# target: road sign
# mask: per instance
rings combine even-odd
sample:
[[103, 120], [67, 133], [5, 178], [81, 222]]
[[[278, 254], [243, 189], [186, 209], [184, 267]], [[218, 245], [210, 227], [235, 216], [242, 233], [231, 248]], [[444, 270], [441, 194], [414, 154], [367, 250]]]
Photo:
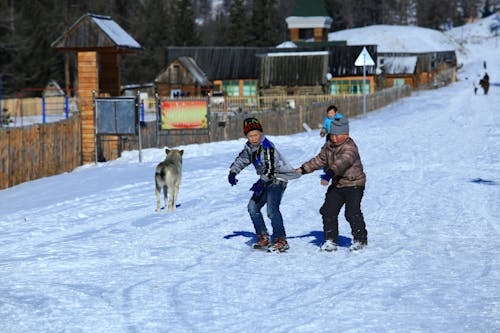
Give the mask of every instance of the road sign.
[[366, 48], [367, 47], [363, 47], [363, 49], [357, 58], [355, 62], [355, 66], [374, 66], [375, 64], [374, 60], [372, 58]]

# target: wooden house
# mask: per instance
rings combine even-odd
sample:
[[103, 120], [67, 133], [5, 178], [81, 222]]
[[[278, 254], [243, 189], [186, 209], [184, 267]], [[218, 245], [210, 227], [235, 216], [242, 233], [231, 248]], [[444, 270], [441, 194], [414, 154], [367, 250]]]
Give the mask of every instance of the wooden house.
[[329, 34], [329, 38], [347, 41], [348, 45], [358, 45], [366, 43], [377, 44], [377, 73], [384, 82], [385, 88], [404, 84], [408, 84], [416, 89], [440, 86], [456, 80], [456, 69], [457, 61], [454, 46], [441, 32], [431, 29], [413, 26], [374, 25], [370, 26], [334, 32]]
[[[258, 92], [258, 73], [259, 67], [257, 54], [264, 53], [273, 48], [245, 47], [168, 47], [166, 51], [167, 70], [171, 69], [169, 74], [164, 71], [162, 71], [155, 81], [158, 88], [162, 90], [161, 96], [168, 96], [166, 93], [179, 85], [169, 80], [175, 71], [173, 67], [178, 65], [182, 73], [180, 59], [184, 57], [190, 58], [193, 64], [187, 66], [203, 73], [205, 78], [211, 83], [210, 88], [206, 90], [207, 86], [200, 86], [201, 94], [211, 91], [222, 91], [228, 96], [256, 96]], [[191, 74], [184, 77], [188, 80]]]
[[170, 63], [155, 79], [155, 83], [157, 91], [160, 96], [178, 97], [185, 96], [204, 96], [212, 90], [212, 84], [208, 79], [204, 71], [203, 71], [192, 57], [181, 56]]
[[378, 67], [382, 76], [383, 74], [387, 87], [399, 86], [407, 83], [415, 89], [422, 88], [431, 88], [446, 85], [452, 82], [456, 81], [456, 69], [457, 61], [455, 51], [442, 51], [440, 52], [416, 53], [379, 53], [379, 62]]
[[[181, 57], [189, 57], [206, 76], [207, 80], [212, 83], [212, 91], [222, 91], [228, 96], [252, 96], [277, 94], [282, 95], [319, 94], [362, 94], [363, 75], [362, 68], [354, 66], [356, 59], [364, 46], [351, 46], [322, 43], [304, 43], [305, 47], [289, 48], [222, 47], [167, 47], [167, 67], [172, 74], [172, 66], [176, 65]], [[160, 95], [169, 96], [169, 92], [177, 83], [168, 80], [171, 74], [164, 71], [157, 77], [156, 84], [161, 91]], [[366, 72], [369, 91], [374, 91], [375, 66], [368, 66]], [[376, 57], [376, 45], [366, 45], [368, 51]]]

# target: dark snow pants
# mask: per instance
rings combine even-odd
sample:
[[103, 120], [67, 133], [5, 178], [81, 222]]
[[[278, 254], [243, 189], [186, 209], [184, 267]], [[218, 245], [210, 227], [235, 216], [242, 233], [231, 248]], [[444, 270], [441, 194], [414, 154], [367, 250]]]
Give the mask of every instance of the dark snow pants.
[[338, 216], [343, 205], [345, 204], [345, 217], [351, 226], [351, 230], [354, 241], [359, 241], [367, 244], [367, 231], [362, 212], [360, 207], [362, 198], [364, 193], [364, 186], [358, 186], [339, 188], [335, 187], [335, 185], [330, 185], [325, 196], [325, 200], [320, 212], [323, 217], [323, 227], [325, 240], [328, 239], [332, 240], [336, 243], [338, 243]]

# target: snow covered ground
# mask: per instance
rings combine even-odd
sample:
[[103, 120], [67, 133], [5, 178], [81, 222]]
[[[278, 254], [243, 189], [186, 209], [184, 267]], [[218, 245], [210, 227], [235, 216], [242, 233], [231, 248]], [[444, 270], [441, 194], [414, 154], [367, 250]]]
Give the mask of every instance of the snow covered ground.
[[[464, 64], [456, 84], [436, 90], [419, 92], [388, 107], [351, 120], [351, 135], [359, 146], [368, 181], [362, 205], [369, 234], [369, 247], [358, 254], [346, 251], [351, 239], [348, 223], [340, 217], [341, 248], [335, 253], [318, 252], [323, 236], [319, 211], [326, 188], [319, 185], [319, 172], [302, 177], [289, 183], [281, 206], [291, 249], [282, 255], [251, 251], [253, 229], [246, 210], [250, 187], [257, 177], [251, 167], [240, 173], [238, 186], [232, 187], [226, 181], [228, 167], [243, 146], [244, 140], [185, 146], [183, 179], [179, 196], [180, 207], [173, 213], [155, 213], [154, 166], [164, 158], [163, 148], [143, 150], [143, 162], [138, 164], [138, 151], [128, 152], [115, 161], [81, 167], [73, 172], [29, 182], [0, 192], [0, 333], [39, 332], [437, 332], [500, 332], [500, 231], [500, 49], [492, 38], [465, 45], [469, 51], [459, 56]], [[315, 131], [288, 136], [269, 137], [296, 167], [318, 153], [323, 141]], [[471, 80], [484, 72], [482, 61], [486, 61], [492, 84], [489, 96], [474, 95]]]

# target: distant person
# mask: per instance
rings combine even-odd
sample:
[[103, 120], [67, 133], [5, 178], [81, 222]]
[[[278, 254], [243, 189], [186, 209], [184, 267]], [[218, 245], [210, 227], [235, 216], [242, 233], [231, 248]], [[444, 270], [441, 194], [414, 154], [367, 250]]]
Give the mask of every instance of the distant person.
[[[293, 168], [276, 148], [274, 144], [265, 137], [262, 126], [258, 119], [254, 118], [246, 118], [243, 124], [243, 131], [248, 140], [245, 144], [243, 149], [239, 154], [231, 165], [228, 177], [228, 182], [233, 186], [237, 184], [236, 175], [249, 165], [253, 164], [260, 179], [249, 189], [254, 192], [247, 206], [257, 237], [257, 242], [251, 246], [255, 249], [263, 249], [272, 252], [283, 252], [289, 249], [289, 245], [286, 238], [286, 234], [280, 209], [280, 204], [285, 190], [287, 186], [288, 180], [300, 177], [298, 176]], [[267, 203], [267, 215], [270, 219], [273, 231], [273, 245], [270, 238], [261, 210]]]
[[335, 105], [331, 105], [327, 108], [326, 113], [326, 117], [325, 117], [323, 122], [323, 126], [320, 131], [320, 137], [325, 137], [326, 135], [326, 142], [328, 142], [330, 130], [330, 125], [333, 120], [337, 117], [338, 118], [342, 117], [342, 114], [339, 113], [337, 108]]
[[475, 82], [473, 82], [474, 94], [477, 95], [477, 92], [478, 88], [475, 84]]
[[489, 87], [489, 76], [486, 72], [485, 74], [481, 80], [480, 79], [480, 84], [483, 89], [485, 95], [489, 94], [488, 93]]
[[363, 215], [360, 207], [365, 187], [366, 178], [357, 147], [353, 139], [349, 137], [349, 126], [347, 118], [343, 117], [332, 121], [330, 141], [324, 144], [319, 154], [295, 170], [299, 174], [307, 174], [319, 169], [326, 169], [330, 179], [321, 179], [321, 184], [327, 186], [331, 178], [332, 182], [328, 188], [323, 205], [320, 210], [323, 220], [324, 242], [320, 250], [331, 252], [337, 250], [339, 232], [338, 223], [338, 216], [341, 210], [345, 204], [345, 217], [350, 225], [354, 241], [349, 250], [354, 251], [360, 250], [367, 246], [367, 231]]

